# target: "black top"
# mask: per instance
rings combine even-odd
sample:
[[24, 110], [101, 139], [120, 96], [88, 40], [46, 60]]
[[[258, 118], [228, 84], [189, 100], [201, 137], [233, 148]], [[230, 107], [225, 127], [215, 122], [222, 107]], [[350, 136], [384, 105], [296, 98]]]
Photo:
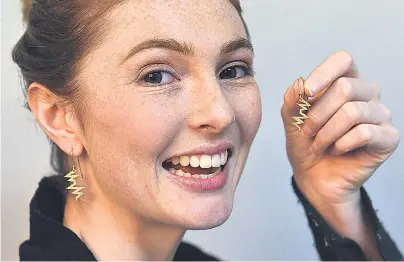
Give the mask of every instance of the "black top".
[[[47, 261], [51, 260], [64, 261], [92, 261], [96, 260], [92, 253], [76, 234], [69, 229], [63, 226], [63, 219], [66, 195], [65, 186], [66, 184], [63, 176], [50, 176], [42, 179], [36, 192], [30, 204], [30, 239], [21, 244], [19, 251], [21, 260], [38, 261], [38, 260]], [[315, 241], [316, 248], [322, 260], [366, 260], [361, 248], [353, 241], [342, 237], [335, 233], [310, 204], [301, 193], [292, 179], [292, 184], [294, 191], [302, 204], [305, 210]], [[375, 232], [379, 250], [382, 256], [386, 260], [404, 260], [397, 247], [385, 230], [379, 221], [373, 208], [370, 200], [364, 189], [361, 190], [364, 207], [370, 218]], [[219, 259], [206, 253], [195, 246], [182, 242], [179, 246], [175, 255], [174, 260], [179, 261], [212, 261]]]

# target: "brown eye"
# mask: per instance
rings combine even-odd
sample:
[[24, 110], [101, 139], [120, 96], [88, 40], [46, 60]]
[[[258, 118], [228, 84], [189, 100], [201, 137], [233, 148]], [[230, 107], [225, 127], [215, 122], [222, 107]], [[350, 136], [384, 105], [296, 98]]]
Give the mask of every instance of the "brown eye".
[[249, 71], [247, 67], [241, 66], [233, 66], [223, 70], [219, 75], [220, 79], [234, 79], [243, 77], [247, 75], [249, 75]]

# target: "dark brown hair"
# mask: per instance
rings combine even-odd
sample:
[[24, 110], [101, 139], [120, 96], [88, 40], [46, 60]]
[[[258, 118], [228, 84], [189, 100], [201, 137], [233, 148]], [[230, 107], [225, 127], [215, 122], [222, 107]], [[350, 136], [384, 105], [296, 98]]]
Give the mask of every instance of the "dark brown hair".
[[[28, 88], [31, 83], [37, 82], [45, 86], [50, 91], [57, 95], [62, 101], [75, 104], [75, 109], [80, 108], [80, 98], [78, 90], [80, 83], [76, 76], [80, 67], [80, 63], [83, 59], [86, 50], [93, 48], [96, 42], [95, 37], [102, 37], [100, 29], [105, 26], [101, 17], [109, 10], [125, 0], [21, 0], [23, 20], [26, 25], [26, 30], [15, 46], [12, 52], [12, 57], [14, 61], [20, 68], [24, 83], [24, 94], [26, 98]], [[65, 154], [58, 146], [52, 142], [51, 164], [54, 170], [59, 173], [65, 172], [64, 164], [65, 160]], [[249, 33], [242, 15], [242, 11], [239, 0], [229, 0], [239, 13], [249, 37]]]

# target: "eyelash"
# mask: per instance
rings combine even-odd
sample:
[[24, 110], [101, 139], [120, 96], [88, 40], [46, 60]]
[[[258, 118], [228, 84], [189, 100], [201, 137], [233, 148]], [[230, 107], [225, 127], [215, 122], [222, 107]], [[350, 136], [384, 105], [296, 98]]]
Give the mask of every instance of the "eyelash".
[[234, 81], [235, 80], [242, 79], [242, 78], [254, 76], [255, 72], [254, 71], [251, 67], [246, 64], [243, 65], [239, 64], [233, 64], [224, 68], [220, 71], [218, 75], [219, 75], [225, 71], [225, 70], [233, 68], [238, 68], [242, 70], [246, 74], [242, 77], [241, 77], [233, 79], [222, 79], [226, 81], [232, 80]]
[[[163, 68], [168, 68], [168, 66], [163, 64], [159, 66], [161, 67], [153, 70], [149, 70], [139, 76], [139, 80], [143, 85], [150, 86], [162, 86], [170, 84], [176, 80], [180, 80], [177, 74], [174, 70], [162, 69]], [[220, 80], [227, 81], [236, 81], [243, 78], [247, 77], [254, 76], [254, 71], [251, 67], [246, 64], [242, 65], [238, 64], [233, 64], [224, 68], [218, 73], [218, 77], [226, 70], [234, 68], [243, 70], [244, 76], [233, 78], [226, 79], [222, 79]], [[146, 77], [156, 73], [166, 73], [170, 75], [170, 77], [174, 78], [174, 80], [169, 83], [159, 84], [155, 84], [146, 82], [145, 79]], [[157, 64], [156, 67], [158, 66]]]
[[149, 86], [162, 86], [167, 84], [152, 84], [145, 81], [144, 80], [146, 76], [156, 73], [166, 73], [177, 80], [179, 80], [179, 77], [177, 73], [173, 70], [171, 66], [164, 64], [156, 64], [151, 67], [154, 67], [156, 69], [143, 70], [141, 70], [146, 72], [140, 74], [137, 81], [144, 85]]

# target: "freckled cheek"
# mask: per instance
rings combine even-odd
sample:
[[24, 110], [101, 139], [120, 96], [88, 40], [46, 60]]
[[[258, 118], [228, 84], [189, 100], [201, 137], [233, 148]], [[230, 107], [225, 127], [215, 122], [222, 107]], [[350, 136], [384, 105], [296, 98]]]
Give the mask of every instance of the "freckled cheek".
[[110, 104], [106, 107], [104, 107], [103, 112], [97, 113], [98, 123], [94, 129], [103, 133], [99, 137], [110, 144], [114, 144], [118, 154], [129, 154], [132, 156], [125, 156], [130, 158], [138, 156], [143, 156], [142, 161], [145, 161], [144, 157], [148, 157], [151, 161], [167, 147], [178, 132], [182, 125], [181, 118], [182, 109], [172, 105], [167, 101], [145, 101], [133, 101], [126, 105], [122, 103], [114, 105]]
[[255, 136], [257, 132], [261, 122], [262, 114], [262, 110], [260, 94], [258, 88], [250, 88], [232, 98], [232, 102], [235, 112], [237, 121], [240, 129], [241, 135], [241, 139], [250, 143], [251, 143]]

